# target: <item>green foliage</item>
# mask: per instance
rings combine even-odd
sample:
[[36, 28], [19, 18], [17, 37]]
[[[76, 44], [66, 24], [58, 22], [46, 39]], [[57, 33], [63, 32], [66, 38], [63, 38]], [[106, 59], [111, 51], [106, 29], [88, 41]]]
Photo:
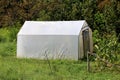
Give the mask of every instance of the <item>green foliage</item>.
[[16, 54], [16, 42], [8, 42], [4, 43], [0, 43], [0, 56], [4, 57], [11, 56], [15, 56]]
[[[41, 20], [46, 21], [53, 20], [51, 21], [58, 20], [78, 20], [85, 19], [88, 23], [90, 27], [94, 30], [98, 30], [100, 34], [104, 33], [103, 34], [107, 32], [108, 33], [110, 33], [111, 30], [115, 30], [119, 25], [115, 24], [118, 23], [120, 20], [119, 16], [120, 14], [120, 9], [119, 11], [120, 5], [120, 1], [116, 0], [108, 0], [106, 4], [106, 1], [104, 0], [68, 0], [21, 0], [17, 1], [13, 0], [7, 1], [2, 0], [1, 2], [0, 0], [0, 18], [1, 22], [0, 23], [0, 27], [4, 27], [11, 26], [11, 27], [14, 26], [18, 21], [21, 25], [22, 24], [27, 20]], [[99, 9], [99, 5], [102, 4], [102, 9]]]
[[0, 30], [0, 42], [7, 42], [9, 39], [8, 35], [9, 31], [5, 28], [1, 29]]
[[10, 43], [11, 42], [13, 42], [17, 40], [16, 37], [17, 39], [17, 34], [19, 30], [19, 28], [12, 27], [14, 28], [10, 29], [8, 35]]
[[[103, 31], [99, 33], [104, 33], [104, 31], [106, 31], [105, 21], [105, 17], [103, 13], [97, 12], [94, 16], [95, 21], [94, 22], [95, 29], [100, 30], [98, 31]], [[99, 26], [98, 27], [98, 25], [99, 25]]]
[[[96, 29], [93, 33], [94, 37], [93, 35], [94, 46], [94, 50], [97, 55], [96, 62], [97, 60], [97, 66], [100, 67], [101, 67], [101, 69], [105, 68], [108, 64], [104, 62], [108, 62], [111, 63], [116, 64], [116, 63], [119, 59], [118, 60], [118, 55], [120, 52], [120, 44], [117, 42], [118, 40], [115, 35], [115, 33], [112, 34], [114, 35], [106, 35], [105, 33], [105, 35], [101, 37], [97, 30]], [[102, 58], [103, 61], [101, 61]]]
[[37, 21], [45, 21], [45, 20], [49, 21], [50, 20], [50, 16], [48, 15], [49, 13], [44, 10], [41, 10], [39, 13], [39, 15], [37, 19]]
[[[18, 28], [12, 27], [14, 28], [1, 28], [0, 31], [0, 56], [5, 56], [3, 57], [8, 56], [15, 56], [16, 54], [16, 39], [19, 28]], [[19, 25], [18, 24], [18, 26], [19, 26]]]
[[16, 41], [17, 34], [19, 30], [19, 28], [12, 27], [14, 28], [4, 28], [0, 29], [0, 43], [3, 42], [11, 42]]

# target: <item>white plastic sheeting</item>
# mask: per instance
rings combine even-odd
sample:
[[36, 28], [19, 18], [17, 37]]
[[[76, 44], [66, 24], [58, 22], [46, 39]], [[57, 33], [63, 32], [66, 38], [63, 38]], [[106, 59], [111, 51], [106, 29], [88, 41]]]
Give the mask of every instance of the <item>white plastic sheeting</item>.
[[86, 21], [26, 21], [21, 29], [19, 33], [19, 35], [79, 35], [79, 33], [82, 27], [83, 27], [83, 23], [84, 25], [88, 25], [84, 22]]
[[47, 59], [45, 58], [54, 59], [71, 59], [78, 60], [78, 59], [83, 57], [84, 56], [82, 36], [82, 29], [85, 29], [87, 27], [89, 28], [87, 24], [84, 20], [80, 21], [26, 21], [20, 30], [17, 37], [17, 57], [24, 58], [32, 58]]

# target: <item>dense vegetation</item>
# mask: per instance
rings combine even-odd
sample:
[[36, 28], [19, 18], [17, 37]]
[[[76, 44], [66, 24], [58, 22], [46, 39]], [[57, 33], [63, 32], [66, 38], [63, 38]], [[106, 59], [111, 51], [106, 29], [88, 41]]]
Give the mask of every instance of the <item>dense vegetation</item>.
[[[52, 74], [49, 74], [49, 68], [47, 69], [46, 65], [49, 65], [44, 61], [42, 62], [38, 60], [28, 60], [24, 59], [20, 60], [15, 58], [16, 56], [16, 37], [17, 33], [24, 22], [24, 21], [28, 20], [45, 21], [49, 21], [62, 20], [60, 21], [69, 20], [81, 20], [85, 19], [88, 23], [91, 28], [92, 28], [93, 32], [94, 51], [97, 55], [98, 56], [95, 60], [97, 61], [93, 62], [96, 67], [97, 65], [98, 70], [106, 69], [108, 66], [110, 70], [117, 69], [116, 66], [112, 66], [103, 62], [98, 58], [100, 58], [104, 61], [106, 61], [112, 64], [119, 64], [120, 60], [119, 61], [120, 45], [119, 35], [120, 29], [120, 1], [118, 0], [5, 0], [0, 0], [0, 63], [0, 79], [16, 79], [29, 78], [29, 76], [34, 75], [33, 79], [40, 78], [39, 74], [45, 75], [46, 77], [41, 77], [41, 79], [48, 79], [47, 77], [50, 76], [51, 79], [80, 79], [84, 80], [85, 79], [93, 79], [93, 78], [92, 74], [97, 77], [94, 78], [97, 79], [109, 79], [109, 75], [116, 75], [116, 77], [110, 77], [110, 79], [118, 79], [119, 77], [116, 72], [112, 74], [111, 73], [106, 71], [105, 73], [107, 76], [103, 75], [102, 74], [103, 78], [98, 77], [101, 76], [102, 72], [100, 73], [95, 74], [93, 73], [90, 75], [89, 73], [85, 73], [86, 68], [83, 68], [84, 67], [86, 67], [84, 62], [79, 64], [79, 62], [69, 61], [66, 62], [58, 61], [54, 63], [54, 60], [52, 65], [54, 65], [55, 73], [51, 75]], [[64, 71], [69, 68], [70, 68], [70, 71]], [[81, 76], [77, 78], [74, 76], [78, 76], [79, 75], [83, 75]], [[71, 74], [73, 73], [77, 73], [75, 75]], [[82, 71], [81, 68], [82, 66], [83, 70], [85, 71]], [[43, 71], [42, 69], [46, 70], [47, 71]], [[24, 71], [27, 69], [29, 71]], [[36, 67], [35, 69], [32, 67]], [[75, 67], [74, 69], [71, 67]], [[13, 74], [9, 73], [13, 72]], [[84, 75], [88, 75], [86, 76], [82, 76]], [[13, 65], [16, 64], [17, 66]], [[80, 73], [79, 70], [81, 70], [81, 71]], [[10, 75], [7, 77], [5, 76]], [[23, 65], [28, 65], [26, 66]], [[38, 67], [35, 66], [40, 66]], [[41, 67], [43, 66], [44, 68]], [[59, 74], [64, 74], [62, 75]], [[108, 77], [106, 78], [103, 77]]]
[[98, 30], [101, 35], [102, 35], [107, 32], [107, 33], [111, 33], [113, 31], [118, 30], [120, 23], [120, 1], [118, 0], [11, 0], [3, 1], [5, 0], [0, 0], [0, 27], [6, 27], [15, 25], [18, 23], [23, 24], [25, 20], [48, 20], [46, 21], [53, 20], [81, 20], [85, 19], [89, 24], [90, 27], [94, 30]]

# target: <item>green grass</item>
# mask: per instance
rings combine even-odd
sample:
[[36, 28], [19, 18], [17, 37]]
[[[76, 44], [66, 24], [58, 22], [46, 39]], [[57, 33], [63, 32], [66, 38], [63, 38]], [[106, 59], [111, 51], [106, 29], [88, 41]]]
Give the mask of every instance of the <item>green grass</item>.
[[[73, 61], [69, 60], [71, 61], [65, 60], [52, 60], [50, 61], [52, 69], [52, 73], [51, 70], [46, 60], [27, 59], [18, 59], [15, 57], [0, 57], [0, 80], [119, 80], [120, 78], [119, 72], [113, 71], [106, 71], [108, 70], [102, 71], [95, 71], [94, 67], [91, 72], [87, 72], [86, 67], [86, 62], [82, 61]], [[92, 64], [93, 66], [93, 61]]]
[[[16, 58], [16, 41], [15, 36], [17, 30], [15, 28], [15, 34], [13, 33], [14, 31], [14, 29], [11, 34], [11, 31], [7, 29], [0, 29], [0, 63], [0, 80], [120, 80], [120, 72], [115, 70], [109, 70], [107, 69], [102, 71], [98, 71], [94, 65], [96, 64], [93, 61], [91, 64], [92, 68], [90, 74], [89, 71], [88, 73], [86, 68], [87, 66], [85, 61], [81, 61], [63, 60], [50, 60], [51, 69], [49, 66], [48, 62], [46, 60], [32, 59], [22, 59]], [[13, 39], [9, 37], [14, 37]]]

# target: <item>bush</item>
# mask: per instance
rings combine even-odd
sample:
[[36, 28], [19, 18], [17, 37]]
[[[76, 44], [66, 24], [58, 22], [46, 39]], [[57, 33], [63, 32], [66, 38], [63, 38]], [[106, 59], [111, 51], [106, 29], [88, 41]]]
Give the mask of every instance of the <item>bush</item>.
[[19, 30], [19, 28], [16, 28], [14, 27], [10, 29], [9, 30], [8, 36], [9, 40], [8, 41], [12, 42], [17, 40], [17, 34]]
[[16, 41], [18, 30], [19, 32], [19, 28], [18, 28], [12, 27], [14, 28], [1, 28], [0, 31], [0, 42], [11, 42]]
[[18, 39], [16, 39], [19, 28], [15, 28], [14, 26], [11, 28], [6, 27], [8, 28], [1, 28], [0, 31], [0, 56], [5, 56], [3, 57], [8, 56], [14, 56], [16, 53], [16, 40]]
[[116, 62], [118, 59], [118, 55], [120, 51], [119, 47], [120, 49], [120, 45], [117, 41], [117, 39], [114, 32], [113, 33], [112, 35], [108, 34], [110, 35], [106, 34], [104, 34], [106, 35], [101, 37], [97, 30], [96, 29], [93, 33], [94, 48], [94, 50], [98, 57], [96, 57], [96, 60], [95, 58], [98, 67], [102, 67], [103, 68], [107, 66], [107, 64], [106, 63], [101, 61], [101, 59], [104, 61], [111, 63], [116, 63]]
[[15, 56], [16, 52], [16, 42], [8, 42], [4, 43], [0, 43], [0, 56], [4, 57], [9, 56]]
[[0, 42], [5, 42], [9, 41], [9, 36], [8, 38], [9, 30], [6, 29], [8, 28], [1, 28], [0, 31]]

